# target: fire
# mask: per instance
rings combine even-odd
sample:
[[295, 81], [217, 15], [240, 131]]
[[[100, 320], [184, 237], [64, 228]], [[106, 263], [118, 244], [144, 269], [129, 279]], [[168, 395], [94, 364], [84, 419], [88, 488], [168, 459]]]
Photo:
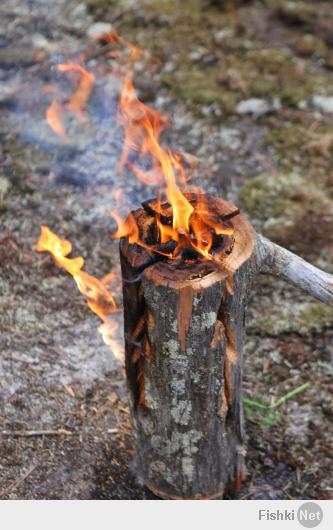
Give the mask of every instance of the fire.
[[[159, 184], [163, 177], [166, 195], [173, 209], [173, 227], [172, 238], [178, 241], [179, 229], [189, 233], [189, 218], [194, 209], [178, 187], [176, 180], [175, 167], [179, 167], [179, 160], [174, 157], [160, 145], [159, 138], [164, 126], [164, 122], [158, 112], [146, 105], [138, 99], [132, 80], [132, 74], [127, 74], [119, 103], [119, 120], [124, 128], [124, 147], [120, 162], [120, 168], [124, 168], [131, 150], [139, 152], [142, 157], [150, 155], [152, 162], [152, 169], [149, 180], [145, 179], [146, 173], [132, 164], [135, 174], [145, 182], [153, 182], [152, 177], [155, 173], [155, 185]], [[168, 228], [163, 233], [163, 226], [160, 222], [161, 240], [166, 241], [171, 238]]]
[[46, 112], [46, 117], [48, 122], [50, 126], [56, 134], [60, 136], [65, 140], [67, 140], [67, 136], [62, 119], [62, 115], [63, 111], [62, 107], [58, 101], [54, 99], [49, 107]]
[[60, 72], [75, 72], [79, 74], [80, 78], [79, 84], [70, 99], [68, 103], [68, 108], [75, 112], [78, 118], [82, 119], [87, 103], [91, 95], [92, 91], [95, 81], [95, 76], [80, 65], [72, 63], [62, 64], [57, 65], [57, 70]]
[[[160, 140], [160, 136], [165, 126], [165, 121], [156, 111], [138, 99], [132, 80], [132, 74], [128, 73], [125, 78], [123, 89], [120, 96], [118, 121], [124, 127], [124, 145], [119, 164], [119, 170], [123, 169], [126, 164], [143, 183], [159, 187], [159, 201], [165, 195], [172, 208], [172, 227], [164, 225], [157, 214], [157, 221], [161, 244], [173, 240], [178, 244], [171, 257], [177, 256], [182, 248], [190, 246], [207, 259], [213, 259], [210, 253], [213, 243], [212, 229], [217, 235], [233, 233], [230, 228], [226, 228], [220, 223], [213, 220], [208, 214], [209, 208], [204, 204], [197, 204], [195, 209], [180, 189], [180, 185], [185, 187], [188, 180], [179, 154], [174, 154], [162, 147]], [[131, 243], [136, 243], [149, 249], [139, 238], [139, 232], [133, 227], [134, 219], [130, 215], [124, 221], [120, 219], [116, 212], [111, 213], [118, 223], [118, 230], [114, 237], [128, 236]], [[138, 152], [139, 159], [146, 160], [149, 156], [151, 163], [151, 168], [147, 171], [129, 161], [129, 156], [132, 150]]]
[[73, 111], [80, 121], [85, 121], [85, 110], [93, 89], [95, 81], [95, 76], [80, 65], [74, 63], [58, 64], [56, 69], [60, 72], [64, 72], [69, 73], [73, 72], [79, 75], [80, 79], [77, 86], [66, 105], [60, 104], [55, 98], [46, 112], [46, 118], [53, 131], [67, 141], [68, 139], [63, 122], [63, 116], [66, 111]]
[[122, 218], [116, 211], [112, 211], [111, 215], [115, 220], [118, 226], [117, 231], [113, 234], [113, 238], [118, 239], [124, 237], [128, 237], [129, 243], [135, 243], [139, 241], [139, 232], [138, 227], [133, 215], [130, 211], [125, 218]]
[[[137, 60], [141, 52], [141, 50], [138, 46], [134, 45], [123, 38], [118, 33], [114, 27], [110, 33], [102, 33], [93, 38], [94, 40], [101, 41], [111, 44], [119, 44], [124, 48], [130, 50], [130, 58], [133, 62]], [[117, 57], [118, 54], [115, 52], [111, 52], [111, 57]]]
[[[110, 34], [99, 35], [96, 39], [128, 49], [131, 68], [124, 76], [124, 84], [119, 98], [118, 121], [124, 132], [124, 143], [118, 166], [119, 173], [127, 166], [143, 183], [157, 188], [156, 224], [159, 235], [156, 245], [149, 245], [140, 239], [140, 234], [134, 215], [128, 210], [125, 216], [122, 197], [116, 192], [117, 207], [110, 213], [119, 226], [113, 238], [127, 237], [131, 244], [135, 243], [152, 252], [156, 252], [170, 259], [179, 258], [182, 249], [191, 247], [209, 261], [213, 258], [212, 250], [215, 235], [232, 235], [233, 229], [225, 226], [221, 220], [212, 214], [200, 190], [194, 205], [186, 196], [188, 178], [183, 162], [187, 157], [177, 152], [173, 153], [161, 144], [160, 138], [167, 124], [167, 119], [138, 98], [132, 79], [133, 64], [142, 52], [139, 48], [121, 38], [114, 29]], [[72, 250], [71, 243], [60, 238], [47, 227], [43, 225], [36, 249], [41, 252], [49, 252], [57, 264], [71, 274], [80, 291], [85, 297], [90, 308], [103, 321], [99, 328], [106, 344], [110, 345], [117, 355], [121, 349], [115, 339], [116, 323], [109, 318], [117, 309], [115, 300], [111, 293], [108, 285], [112, 275], [99, 280], [83, 271], [84, 261], [82, 257], [68, 258]], [[95, 76], [81, 65], [73, 63], [57, 65], [57, 71], [79, 77], [78, 82], [66, 104], [54, 99], [46, 112], [46, 117], [53, 131], [65, 139], [68, 139], [63, 121], [64, 112], [72, 111], [80, 121], [85, 120], [85, 111], [95, 83]], [[172, 213], [168, 225], [162, 215], [166, 201], [170, 206]], [[55, 86], [45, 87], [45, 93], [56, 92]], [[137, 153], [137, 160], [134, 164], [130, 159], [133, 152]], [[159, 247], [170, 242], [167, 252]], [[110, 52], [114, 58], [120, 56], [116, 50]]]
[[[139, 152], [143, 157], [150, 154], [150, 145], [149, 136], [147, 128], [150, 127], [153, 129], [155, 138], [158, 144], [160, 135], [165, 125], [165, 120], [153, 109], [146, 105], [137, 98], [134, 86], [132, 80], [132, 73], [128, 73], [125, 77], [123, 88], [120, 95], [119, 102], [118, 122], [124, 129], [124, 142], [123, 151], [120, 158], [118, 169], [122, 170], [128, 161], [129, 153], [133, 150]], [[159, 184], [159, 175], [160, 171], [155, 159], [153, 159], [153, 170], [150, 175], [155, 176], [155, 184]], [[144, 175], [144, 171], [138, 169], [137, 175]]]
[[98, 328], [103, 337], [105, 343], [111, 347], [118, 358], [121, 356], [121, 348], [118, 342], [115, 338], [115, 333], [118, 326], [116, 322], [110, 319], [110, 315], [118, 310], [115, 299], [110, 293], [107, 286], [110, 281], [114, 276], [112, 272], [100, 280], [88, 274], [82, 270], [84, 264], [84, 260], [81, 256], [74, 258], [66, 257], [72, 252], [72, 244], [67, 240], [62, 239], [54, 233], [46, 226], [42, 226], [40, 236], [36, 246], [37, 251], [42, 252], [49, 252], [57, 264], [71, 274], [81, 293], [85, 296], [89, 308], [101, 319], [102, 323]]
[[[185, 187], [187, 179], [179, 154], [171, 152], [163, 147], [160, 142], [160, 136], [166, 125], [166, 120], [157, 111], [140, 101], [136, 94], [132, 79], [132, 72], [128, 72], [125, 76], [123, 89], [120, 95], [119, 104], [118, 120], [124, 130], [124, 144], [118, 167], [121, 172], [127, 164], [140, 180], [148, 185], [153, 185], [159, 188], [159, 200], [165, 195], [172, 208], [173, 215], [172, 222], [172, 227], [163, 225], [158, 215], [156, 220], [160, 235], [160, 243], [166, 243], [171, 240], [179, 244], [174, 253], [175, 257], [185, 246], [191, 246], [209, 260], [212, 243], [212, 235], [207, 233], [209, 228], [213, 228], [211, 222], [205, 222], [204, 216], [193, 215], [195, 209], [187, 199], [179, 186]], [[63, 113], [67, 110], [72, 110], [81, 121], [84, 116], [84, 112], [95, 82], [95, 76], [80, 65], [73, 63], [59, 64], [56, 69], [61, 72], [79, 74], [80, 78], [79, 84], [69, 100], [66, 107], [54, 100], [46, 113], [48, 121], [53, 130], [66, 140], [67, 136], [62, 119]], [[140, 240], [139, 233], [133, 216], [129, 215], [124, 219], [116, 211], [112, 213], [118, 225], [118, 229], [114, 237], [128, 236], [131, 243], [137, 243], [154, 251]], [[111, 44], [119, 44], [123, 47], [130, 49], [132, 62], [136, 60], [141, 50], [119, 36], [114, 29], [111, 33], [98, 36], [96, 40], [103, 40]], [[136, 151], [143, 162], [149, 159], [151, 166], [149, 170], [144, 170], [140, 166], [129, 161], [131, 151]]]

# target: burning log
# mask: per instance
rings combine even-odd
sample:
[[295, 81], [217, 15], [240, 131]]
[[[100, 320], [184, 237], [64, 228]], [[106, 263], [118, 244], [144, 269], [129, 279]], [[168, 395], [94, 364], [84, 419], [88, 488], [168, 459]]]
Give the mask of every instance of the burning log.
[[[158, 199], [143, 203], [143, 207], [123, 218], [119, 210], [111, 213], [119, 228], [114, 237], [121, 238], [120, 249], [123, 283], [125, 328], [126, 370], [131, 402], [131, 414], [140, 469], [146, 485], [159, 496], [173, 499], [186, 498], [213, 499], [239, 490], [245, 472], [244, 459], [245, 455], [242, 398], [242, 364], [246, 304], [256, 276], [259, 272], [275, 274], [324, 302], [333, 305], [333, 278], [255, 233], [247, 218], [232, 204], [204, 194], [185, 193], [188, 176], [182, 164], [184, 157], [163, 147], [159, 141], [167, 120], [137, 98], [130, 70], [124, 78], [124, 85], [120, 96], [117, 120], [124, 130], [124, 144], [118, 167], [120, 171], [127, 165], [141, 181], [158, 189]], [[99, 281], [83, 272], [83, 258], [68, 258], [72, 246], [44, 227], [36, 250], [51, 252], [56, 262], [71, 273], [81, 292], [86, 296], [89, 306], [102, 320], [101, 332], [105, 341], [113, 347], [113, 327], [108, 317], [116, 308], [114, 299], [106, 287], [106, 280]], [[53, 131], [66, 136], [60, 114], [69, 108], [82, 120], [94, 83], [95, 76], [78, 65], [58, 65], [60, 71], [74, 71], [80, 74], [80, 82], [65, 108], [56, 102], [46, 112]], [[113, 32], [106, 41], [127, 44]], [[138, 49], [128, 44], [132, 63], [137, 56]], [[134, 151], [136, 155], [135, 164], [130, 157]]]
[[[147, 486], [158, 496], [170, 499], [214, 499], [239, 490], [245, 471], [244, 460], [245, 456], [242, 393], [244, 322], [247, 301], [257, 274], [261, 272], [278, 276], [322, 301], [333, 305], [333, 278], [296, 256], [256, 234], [246, 217], [231, 204], [213, 197], [206, 197], [205, 203], [213, 217], [232, 223], [233, 234], [222, 236], [222, 241], [215, 242], [211, 250], [212, 260], [203, 256], [184, 253], [171, 259], [152, 251], [157, 211], [167, 223], [173, 210], [155, 201], [149, 201], [133, 214], [141, 237], [141, 245], [130, 243], [126, 237], [121, 240], [120, 249], [123, 280], [127, 378], [130, 392], [132, 421], [140, 472]], [[195, 204], [195, 197], [185, 194], [191, 204]], [[169, 244], [166, 254], [175, 248]]]

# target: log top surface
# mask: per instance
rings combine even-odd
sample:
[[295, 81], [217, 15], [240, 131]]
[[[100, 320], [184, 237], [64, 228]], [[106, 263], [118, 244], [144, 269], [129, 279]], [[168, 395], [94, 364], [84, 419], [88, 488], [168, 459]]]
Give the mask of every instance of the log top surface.
[[[193, 261], [193, 263], [179, 260], [158, 261], [145, 269], [144, 276], [148, 279], [154, 279], [155, 283], [171, 286], [175, 288], [181, 288], [191, 284], [194, 289], [206, 287], [220, 279], [222, 280], [234, 272], [247, 260], [253, 255], [255, 248], [255, 234], [251, 224], [243, 213], [238, 213], [232, 220], [234, 231], [232, 244], [225, 247], [214, 255], [214, 260], [210, 261], [204, 259]], [[211, 196], [205, 196], [213, 210], [215, 214], [222, 218], [231, 214], [237, 210], [236, 206], [230, 202]], [[153, 207], [150, 202], [150, 207]]]
[[[154, 278], [154, 282], [164, 285], [172, 286], [179, 288], [190, 284], [194, 287], [200, 288], [214, 282], [218, 279], [223, 279], [237, 270], [241, 264], [252, 256], [255, 246], [255, 236], [252, 226], [244, 214], [240, 213], [235, 205], [229, 202], [213, 196], [196, 196], [192, 194], [186, 194], [189, 201], [194, 205], [196, 197], [198, 197], [199, 209], [201, 199], [209, 206], [209, 211], [213, 212], [213, 216], [222, 220], [231, 217], [234, 230], [233, 236], [224, 236], [225, 240], [223, 246], [215, 251], [213, 261], [204, 258], [194, 259], [183, 259], [179, 257], [175, 259], [166, 259], [137, 245], [130, 245], [126, 239], [122, 239], [121, 246], [122, 252], [127, 258], [131, 265], [142, 272], [146, 278]], [[158, 204], [156, 200], [145, 201], [142, 207], [133, 213], [139, 226], [141, 233], [146, 235], [152, 226], [152, 222], [157, 211]], [[170, 206], [166, 203], [162, 205], [162, 213], [167, 219], [171, 214]]]
[[206, 287], [212, 283], [216, 282], [218, 279], [222, 280], [227, 277], [227, 273], [213, 262], [205, 261], [197, 261], [193, 263], [185, 264], [180, 263], [179, 260], [170, 260], [166, 262], [158, 262], [146, 268], [143, 274], [144, 278], [154, 281], [155, 284], [164, 285], [178, 289], [190, 285], [195, 289], [196, 287], [199, 289]]

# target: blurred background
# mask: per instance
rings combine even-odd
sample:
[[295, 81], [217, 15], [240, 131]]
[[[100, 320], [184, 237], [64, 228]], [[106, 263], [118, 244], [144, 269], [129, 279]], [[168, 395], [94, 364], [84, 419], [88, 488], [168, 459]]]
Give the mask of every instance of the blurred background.
[[[110, 240], [111, 221], [108, 210], [115, 205], [115, 191], [121, 189], [130, 208], [153, 194], [128, 172], [119, 175], [116, 170], [124, 137], [115, 120], [122, 72], [126, 68], [96, 36], [114, 31], [141, 49], [134, 66], [134, 81], [139, 97], [169, 119], [169, 128], [162, 138], [165, 144], [196, 157], [191, 183], [235, 202], [249, 215], [257, 230], [332, 274], [333, 226], [333, 5], [331, 1], [215, 0], [6, 0], [0, 7], [0, 497], [6, 499], [154, 499], [137, 477], [122, 365], [97, 332], [98, 320], [89, 310], [71, 278], [55, 266], [48, 256], [35, 253], [41, 223], [73, 242], [74, 254], [85, 257], [87, 272], [100, 277], [117, 268], [118, 256], [117, 243]], [[247, 499], [331, 499], [333, 495], [332, 432], [333, 310], [271, 277], [262, 277], [256, 285], [248, 315], [245, 392], [246, 427], [248, 434], [248, 475], [239, 495]], [[81, 122], [70, 115], [65, 116], [66, 139], [54, 133], [44, 116], [55, 95], [65, 102], [76, 81], [58, 73], [55, 65], [70, 61], [79, 62], [95, 75], [95, 83]], [[309, 386], [274, 410], [270, 405], [306, 382]], [[118, 339], [121, 345], [121, 315], [117, 315]], [[119, 280], [115, 298], [121, 303]]]

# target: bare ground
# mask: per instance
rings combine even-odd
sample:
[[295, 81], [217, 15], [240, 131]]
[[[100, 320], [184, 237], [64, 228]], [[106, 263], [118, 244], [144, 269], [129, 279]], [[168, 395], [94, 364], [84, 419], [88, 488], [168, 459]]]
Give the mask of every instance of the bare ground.
[[[113, 120], [118, 84], [109, 71], [113, 64], [103, 55], [88, 64], [98, 79], [89, 107], [90, 126], [81, 127], [69, 122], [71, 141], [65, 145], [47, 127], [43, 114], [51, 99], [42, 89], [47, 83], [61, 83], [51, 66], [90, 47], [86, 32], [95, 20], [116, 22], [123, 35], [147, 49], [156, 60], [141, 60], [135, 78], [143, 99], [171, 115], [173, 122], [168, 143], [198, 156], [200, 164], [193, 179], [207, 190], [232, 198], [248, 212], [256, 226], [266, 234], [332, 273], [333, 193], [331, 166], [333, 154], [332, 115], [327, 109], [332, 91], [332, 44], [325, 28], [333, 14], [328, 2], [316, 2], [316, 16], [310, 13], [311, 2], [281, 2], [278, 10], [269, 2], [256, 2], [227, 14], [194, 2], [120, 2], [90, 1], [86, 3], [10, 0], [0, 10], [0, 118], [1, 122], [0, 181], [0, 418], [0, 497], [6, 499], [138, 499], [155, 498], [140, 482], [133, 453], [123, 369], [97, 333], [98, 320], [89, 311], [71, 279], [46, 257], [34, 251], [41, 223], [74, 242], [74, 253], [86, 257], [86, 271], [101, 277], [118, 264], [117, 245], [111, 242], [108, 209], [114, 202], [114, 187], [124, 188], [133, 206], [148, 194], [129, 175], [121, 178], [115, 172], [122, 137]], [[270, 403], [306, 382], [311, 385], [280, 408], [278, 416], [247, 405], [248, 475], [239, 497], [249, 499], [332, 498], [332, 399], [333, 312], [271, 278], [263, 278], [256, 288], [249, 308], [245, 398]], [[239, 112], [238, 103], [256, 97], [271, 107], [261, 115]]]

